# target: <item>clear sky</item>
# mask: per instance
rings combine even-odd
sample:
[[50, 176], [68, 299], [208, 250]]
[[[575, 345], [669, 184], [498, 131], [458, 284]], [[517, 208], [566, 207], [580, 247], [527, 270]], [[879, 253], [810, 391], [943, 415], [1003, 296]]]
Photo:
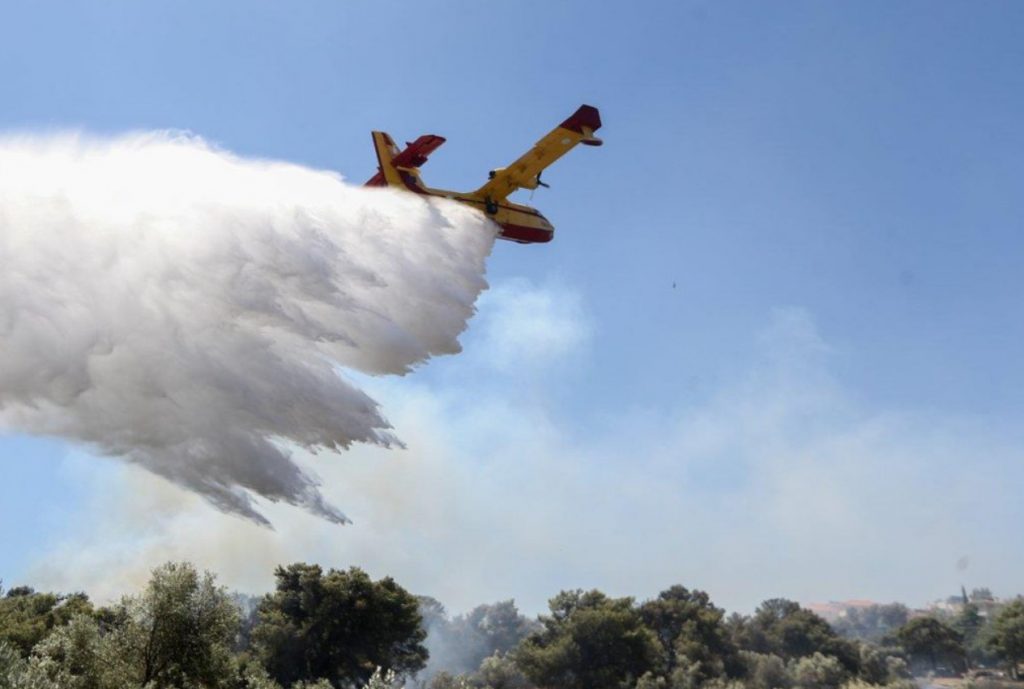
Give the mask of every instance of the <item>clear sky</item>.
[[[463, 340], [466, 350], [401, 379], [368, 381], [410, 449], [404, 454], [361, 450], [317, 469], [355, 526], [283, 526], [275, 538], [316, 529], [316, 542], [289, 546], [282, 556], [364, 566], [459, 608], [512, 595], [533, 612], [559, 589], [592, 586], [643, 597], [675, 582], [707, 589], [722, 606], [750, 610], [762, 597], [902, 599], [915, 604], [976, 584], [1010, 595], [1022, 572], [1024, 347], [1024, 127], [1024, 4], [1013, 2], [393, 2], [9, 2], [0, 25], [0, 131], [186, 129], [237, 153], [329, 168], [360, 184], [376, 166], [368, 131], [382, 128], [403, 141], [429, 131], [449, 138], [423, 171], [434, 187], [473, 188], [584, 102], [602, 109], [604, 148], [576, 150], [549, 170], [533, 201], [557, 227], [555, 242], [540, 247], [498, 243], [488, 267], [489, 292]], [[273, 537], [190, 502], [179, 510], [167, 488], [59, 442], [8, 435], [0, 439], [0, 576], [7, 585], [29, 580], [100, 589], [96, 570], [144, 551], [140, 567], [166, 553], [203, 559], [232, 585], [265, 586], [270, 571], [248, 577], [243, 546]], [[407, 512], [366, 497], [384, 485], [408, 488]], [[134, 505], [118, 517], [110, 506], [129, 492]], [[214, 556], [227, 549], [238, 555], [230, 567]], [[211, 546], [189, 544], [222, 528]], [[413, 462], [423, 447], [433, 459]]]

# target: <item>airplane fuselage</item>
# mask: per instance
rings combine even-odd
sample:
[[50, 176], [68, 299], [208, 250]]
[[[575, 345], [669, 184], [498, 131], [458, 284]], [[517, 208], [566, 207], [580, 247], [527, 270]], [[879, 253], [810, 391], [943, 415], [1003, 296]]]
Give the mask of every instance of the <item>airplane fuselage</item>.
[[542, 243], [551, 241], [555, 229], [546, 218], [535, 208], [506, 201], [490, 204], [485, 201], [461, 194], [439, 190], [428, 190], [429, 195], [440, 196], [460, 202], [483, 212], [502, 229], [499, 234], [500, 238], [523, 243]]
[[[379, 159], [380, 173], [368, 182], [367, 186], [395, 186], [417, 194], [450, 199], [464, 204], [482, 212], [500, 227], [499, 238], [524, 243], [542, 243], [551, 241], [555, 228], [537, 209], [505, 200], [493, 202], [470, 193], [430, 188], [423, 184], [416, 168], [389, 166]], [[373, 132], [378, 153], [394, 145], [389, 136], [382, 132]]]
[[499, 238], [522, 243], [544, 243], [552, 240], [555, 228], [536, 208], [507, 201], [490, 204], [488, 202], [463, 193], [429, 188], [407, 188], [411, 191], [424, 195], [444, 198], [459, 202], [482, 212], [500, 227]]

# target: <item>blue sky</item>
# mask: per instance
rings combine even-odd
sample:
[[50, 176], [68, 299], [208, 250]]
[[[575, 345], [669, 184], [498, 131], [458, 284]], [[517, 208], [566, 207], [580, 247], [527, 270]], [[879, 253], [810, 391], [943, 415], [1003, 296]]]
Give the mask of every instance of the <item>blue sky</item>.
[[[445, 429], [423, 445], [446, 450], [470, 487], [478, 470], [503, 476], [508, 446], [547, 458], [542, 467], [576, 477], [575, 515], [616, 514], [600, 535], [568, 529], [561, 539], [589, 544], [570, 556], [530, 550], [525, 532], [502, 531], [540, 571], [517, 591], [521, 577], [450, 587], [485, 599], [516, 595], [534, 605], [560, 588], [593, 585], [646, 596], [675, 581], [706, 588], [723, 604], [743, 608], [769, 596], [927, 598], [959, 587], [952, 563], [967, 553], [972, 577], [1006, 595], [1024, 562], [1018, 552], [1019, 499], [1006, 486], [1021, 485], [1024, 320], [1020, 316], [1024, 157], [1024, 46], [1018, 38], [1024, 7], [1010, 2], [585, 3], [217, 2], [23, 2], [7, 8], [0, 36], [1, 130], [82, 130], [103, 134], [165, 128], [190, 130], [236, 153], [330, 168], [359, 183], [374, 171], [369, 130], [383, 128], [402, 140], [430, 131], [449, 138], [423, 171], [430, 185], [475, 188], [489, 169], [509, 161], [583, 101], [601, 107], [605, 147], [574, 151], [544, 175], [552, 187], [532, 197], [558, 229], [550, 246], [497, 245], [487, 275], [495, 290], [464, 337], [465, 355], [438, 360], [402, 381], [374, 381], [386, 409], [412, 429], [424, 413]], [[0, 439], [0, 575], [8, 584], [58, 569], [69, 544], [109, 542], [118, 522], [89, 531], [105, 495], [126, 479], [116, 463], [84, 461], [81, 449], [12, 435]], [[815, 577], [806, 572], [823, 535], [802, 531], [809, 512], [774, 512], [786, 493], [832, 497], [835, 546]], [[443, 588], [421, 558], [369, 561], [317, 545], [308, 554], [394, 572], [422, 589]], [[653, 544], [679, 535], [658, 518], [687, 519], [689, 504], [705, 540], [688, 531], [675, 548], [694, 547], [689, 557], [663, 555]], [[655, 575], [632, 574], [586, 554], [600, 546], [624, 548]], [[638, 470], [659, 477], [665, 509], [637, 511], [653, 485], [640, 481], [619, 500], [601, 490], [634, 484]], [[520, 366], [488, 356], [528, 324], [547, 347], [522, 339]], [[437, 525], [466, 539], [421, 540], [456, 552], [476, 531], [471, 515]], [[394, 519], [382, 545], [410, 551], [415, 523]], [[538, 488], [524, 497], [523, 508], [546, 515], [556, 497]], [[762, 584], [735, 576], [756, 553]], [[514, 432], [493, 427], [501, 408], [522, 424]], [[353, 531], [385, 518], [368, 504]], [[846, 561], [842, 543], [864, 546], [865, 557]], [[760, 515], [778, 514], [773, 532], [750, 523]], [[766, 460], [758, 446], [768, 437], [782, 450]], [[875, 496], [845, 501], [828, 486]], [[494, 412], [469, 423], [475, 403]], [[882, 567], [905, 557], [920, 567]]]

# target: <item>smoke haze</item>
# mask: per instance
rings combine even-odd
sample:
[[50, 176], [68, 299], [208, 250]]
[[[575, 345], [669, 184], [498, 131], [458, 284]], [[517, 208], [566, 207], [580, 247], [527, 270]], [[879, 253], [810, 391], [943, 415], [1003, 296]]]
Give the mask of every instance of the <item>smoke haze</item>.
[[[709, 392], [666, 408], [628, 409], [594, 427], [581, 426], [564, 407], [561, 389], [578, 378], [571, 366], [588, 357], [598, 335], [585, 300], [562, 283], [547, 287], [519, 280], [498, 283], [480, 299], [480, 313], [464, 337], [465, 353], [441, 362], [430, 376], [380, 377], [362, 383], [382, 403], [409, 446], [404, 451], [357, 444], [339, 461], [321, 463], [325, 496], [355, 517], [358, 527], [343, 529], [283, 504], [265, 505], [276, 531], [216, 513], [201, 500], [143, 471], [75, 453], [64, 461], [58, 480], [84, 486], [88, 498], [22, 577], [8, 580], [50, 590], [83, 590], [103, 602], [144, 587], [152, 568], [169, 560], [188, 560], [216, 572], [229, 588], [260, 594], [274, 587], [273, 567], [298, 560], [335, 568], [362, 567], [374, 577], [392, 576], [411, 592], [436, 597], [454, 615], [484, 602], [511, 598], [528, 617], [545, 610], [547, 600], [561, 589], [598, 588], [612, 596], [652, 597], [675, 582], [703, 590], [725, 609], [749, 612], [768, 596], [809, 602], [848, 596], [922, 604], [958, 590], [962, 576], [953, 565], [958, 556], [970, 554], [970, 577], [1001, 595], [1017, 591], [1020, 556], [990, 524], [1020, 523], [1024, 516], [1018, 488], [1024, 481], [1019, 419], [1002, 422], [959, 414], [899, 407], [869, 409], [836, 373], [837, 344], [821, 334], [810, 312], [792, 307], [773, 312], [751, 343], [754, 361], [708, 385]], [[525, 352], [536, 357], [508, 375], [486, 352], [496, 334], [521, 330], [575, 332], [570, 350]], [[322, 460], [298, 449], [295, 460], [305, 467]], [[516, 305], [525, 297], [547, 307], [525, 312]]]
[[10, 137], [0, 140], [0, 423], [6, 430], [60, 436], [127, 460], [201, 495], [217, 507], [267, 525], [252, 496], [298, 505], [335, 523], [347, 518], [321, 496], [315, 476], [295, 463], [285, 446], [338, 449], [357, 442], [388, 446], [398, 443], [376, 402], [341, 374], [338, 367], [370, 374], [404, 374], [431, 356], [459, 352], [458, 336], [473, 313], [496, 228], [480, 215], [455, 203], [345, 185], [337, 174], [276, 162], [244, 160], [188, 136], [157, 132], [101, 141], [73, 135]]

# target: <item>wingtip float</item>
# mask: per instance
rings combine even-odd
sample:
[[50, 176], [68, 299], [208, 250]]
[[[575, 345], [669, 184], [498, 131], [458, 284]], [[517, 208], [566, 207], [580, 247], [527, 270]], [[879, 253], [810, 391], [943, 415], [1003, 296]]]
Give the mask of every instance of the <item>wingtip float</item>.
[[508, 201], [508, 196], [519, 189], [535, 189], [539, 186], [548, 186], [540, 180], [542, 171], [578, 144], [598, 146], [603, 142], [593, 134], [602, 126], [599, 111], [591, 105], [582, 105], [577, 111], [541, 139], [527, 152], [507, 167], [490, 171], [488, 181], [476, 191], [460, 192], [429, 188], [421, 180], [419, 170], [432, 152], [446, 141], [438, 135], [422, 135], [400, 152], [388, 133], [377, 131], [371, 132], [378, 159], [378, 171], [365, 186], [391, 186], [419, 194], [449, 198], [472, 207], [488, 215], [501, 229], [498, 237], [521, 243], [549, 242], [553, 237], [554, 228], [537, 209]]

